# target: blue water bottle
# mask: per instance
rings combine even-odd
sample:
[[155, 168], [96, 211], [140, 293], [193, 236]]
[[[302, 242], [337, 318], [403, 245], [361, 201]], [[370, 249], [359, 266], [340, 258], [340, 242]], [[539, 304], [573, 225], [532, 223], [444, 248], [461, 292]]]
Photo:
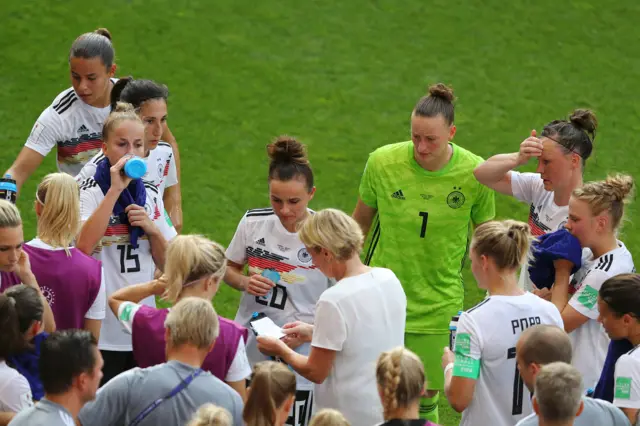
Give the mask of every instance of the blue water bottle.
[[[264, 269], [261, 275], [277, 284], [281, 278], [279, 273], [276, 271], [272, 269]], [[273, 292], [272, 288], [265, 296], [263, 296], [265, 300], [269, 301], [271, 298]]]
[[3, 178], [0, 179], [0, 199], [6, 200], [14, 204], [16, 203], [17, 197], [17, 182], [13, 179], [10, 174], [6, 174]]
[[146, 174], [147, 170], [147, 166], [145, 161], [141, 158], [137, 157], [133, 157], [126, 162], [124, 166], [124, 172], [129, 178], [136, 179], [140, 179]]

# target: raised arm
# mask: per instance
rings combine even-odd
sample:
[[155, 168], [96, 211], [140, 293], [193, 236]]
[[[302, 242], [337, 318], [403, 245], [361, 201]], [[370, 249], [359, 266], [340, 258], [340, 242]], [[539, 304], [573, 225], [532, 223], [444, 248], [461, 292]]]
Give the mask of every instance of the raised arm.
[[32, 271], [28, 254], [23, 250], [19, 259], [15, 272], [18, 277], [24, 285], [32, 287], [36, 289], [40, 295], [44, 309], [43, 316], [44, 330], [49, 333], [56, 331], [56, 325], [53, 313], [47, 299], [42, 292], [35, 276]]
[[500, 154], [493, 156], [478, 166], [474, 171], [474, 175], [479, 182], [488, 187], [503, 194], [513, 196], [511, 184], [511, 170], [527, 163], [531, 157], [539, 157], [542, 153], [542, 145], [540, 141], [536, 136], [536, 131], [533, 130], [530, 137], [526, 139], [521, 143], [519, 152], [507, 154]]
[[138, 303], [142, 300], [153, 295], [162, 295], [166, 288], [165, 280], [159, 279], [150, 282], [128, 286], [120, 289], [116, 291], [109, 296], [108, 303], [109, 307], [117, 318], [119, 310], [121, 303], [128, 302]]
[[13, 179], [16, 180], [17, 188], [19, 193], [22, 186], [35, 170], [39, 167], [43, 160], [44, 156], [31, 148], [23, 147], [15, 161], [5, 173], [6, 174], [10, 174]]

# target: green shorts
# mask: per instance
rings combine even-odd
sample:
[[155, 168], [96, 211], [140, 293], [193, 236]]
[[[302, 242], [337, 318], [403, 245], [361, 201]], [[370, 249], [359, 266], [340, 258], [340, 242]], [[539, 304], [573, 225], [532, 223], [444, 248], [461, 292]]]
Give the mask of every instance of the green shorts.
[[444, 347], [449, 345], [449, 333], [439, 334], [411, 334], [407, 333], [405, 336], [405, 346], [418, 355], [424, 364], [427, 383], [427, 389], [432, 390], [444, 390], [444, 375], [441, 365], [442, 356]]

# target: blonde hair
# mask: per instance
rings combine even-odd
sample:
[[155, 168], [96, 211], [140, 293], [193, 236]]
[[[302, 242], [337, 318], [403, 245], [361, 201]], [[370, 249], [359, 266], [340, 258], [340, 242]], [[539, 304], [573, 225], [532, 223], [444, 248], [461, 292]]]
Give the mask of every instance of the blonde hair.
[[125, 102], [118, 102], [103, 124], [102, 135], [103, 141], [107, 141], [111, 132], [116, 128], [118, 124], [124, 121], [133, 121], [143, 124], [140, 118], [136, 113], [133, 105]]
[[169, 333], [168, 343], [175, 347], [187, 344], [195, 346], [201, 349], [208, 348], [217, 338], [219, 334], [219, 321], [218, 316], [210, 302], [200, 298], [191, 297], [187, 297], [178, 302], [169, 312], [164, 324]]
[[80, 224], [80, 213], [79, 190], [78, 185], [74, 178], [65, 173], [54, 173], [46, 175], [38, 187], [36, 193], [36, 200], [44, 207], [37, 223], [38, 235], [43, 241], [54, 247], [64, 247], [69, 256], [68, 247], [72, 244], [79, 230]]
[[612, 229], [617, 229], [623, 217], [624, 211], [624, 204], [627, 203], [634, 187], [634, 182], [631, 176], [618, 174], [613, 176], [609, 176], [604, 180], [585, 183], [582, 187], [576, 188], [573, 192], [573, 197], [589, 204], [591, 211], [593, 215], [598, 215], [607, 210], [612, 218]]
[[276, 416], [276, 410], [281, 407], [288, 397], [295, 396], [296, 390], [296, 381], [295, 374], [288, 367], [281, 363], [270, 361], [264, 361], [255, 365], [249, 391], [249, 396], [246, 402], [243, 412], [243, 419], [247, 426], [275, 426]]
[[350, 424], [343, 414], [337, 410], [331, 409], [321, 409], [311, 420], [308, 426], [350, 426]]
[[14, 228], [22, 225], [22, 222], [19, 210], [15, 205], [8, 201], [0, 199], [0, 228]]
[[231, 415], [227, 409], [208, 403], [201, 406], [193, 416], [187, 426], [233, 426], [233, 420]]
[[174, 304], [181, 293], [184, 285], [209, 276], [219, 280], [224, 276], [227, 264], [224, 248], [219, 244], [199, 235], [179, 235], [169, 243], [166, 254], [165, 277], [168, 286], [162, 298]]
[[377, 362], [376, 372], [377, 384], [381, 388], [383, 393], [382, 400], [384, 411], [384, 419], [388, 420], [391, 418], [393, 411], [399, 407], [407, 407], [412, 402], [421, 396], [426, 384], [426, 380], [424, 367], [419, 357], [413, 352], [403, 347], [397, 347], [380, 355]]
[[363, 244], [364, 238], [361, 228], [358, 224], [352, 217], [341, 211], [336, 209], [324, 209], [313, 214], [299, 225], [298, 230], [299, 237], [303, 244], [308, 247], [317, 250], [324, 248], [333, 254], [337, 260], [344, 261], [360, 253]]
[[576, 368], [568, 364], [561, 362], [556, 362], [546, 365], [541, 368], [535, 379], [535, 386], [534, 397], [539, 408], [539, 414], [541, 418], [549, 422], [565, 422], [575, 418], [582, 399], [582, 393], [583, 387], [581, 374]]
[[523, 222], [512, 220], [504, 220], [502, 221], [491, 221], [481, 224], [475, 231], [471, 243], [471, 247], [478, 256], [484, 255], [492, 258], [499, 270], [511, 270], [519, 268], [525, 260], [532, 240], [529, 225]]

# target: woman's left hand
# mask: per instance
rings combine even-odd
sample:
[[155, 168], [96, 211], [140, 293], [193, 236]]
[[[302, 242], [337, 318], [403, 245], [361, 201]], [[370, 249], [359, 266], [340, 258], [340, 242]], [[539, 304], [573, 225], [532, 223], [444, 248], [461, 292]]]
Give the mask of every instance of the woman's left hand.
[[144, 207], [139, 206], [135, 204], [130, 204], [125, 210], [128, 216], [128, 219], [131, 226], [136, 226], [141, 227], [148, 236], [154, 235], [158, 233], [159, 231], [157, 227], [148, 215]]
[[455, 354], [448, 348], [450, 347], [445, 347], [443, 351], [443, 354], [441, 362], [441, 366], [443, 370], [449, 364], [454, 362], [455, 360]]
[[288, 347], [282, 340], [273, 337], [259, 336], [257, 338], [257, 347], [263, 354], [267, 355], [276, 356], [280, 356], [286, 351]]

